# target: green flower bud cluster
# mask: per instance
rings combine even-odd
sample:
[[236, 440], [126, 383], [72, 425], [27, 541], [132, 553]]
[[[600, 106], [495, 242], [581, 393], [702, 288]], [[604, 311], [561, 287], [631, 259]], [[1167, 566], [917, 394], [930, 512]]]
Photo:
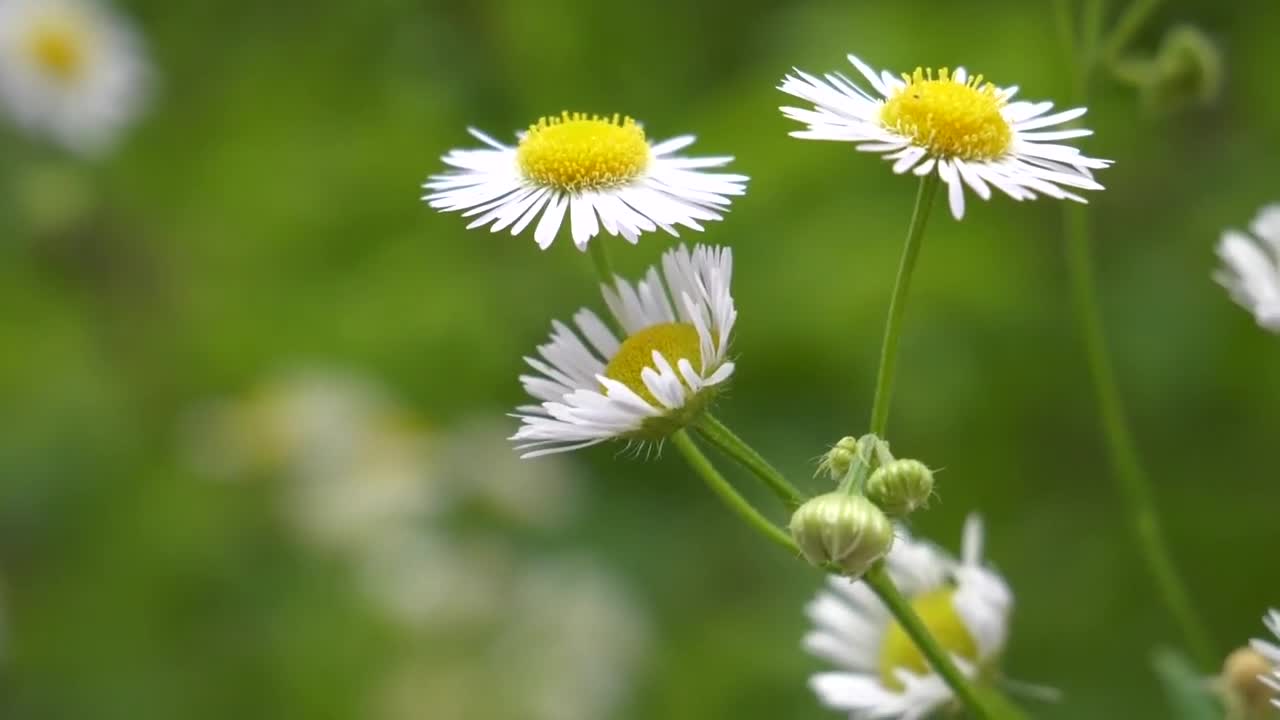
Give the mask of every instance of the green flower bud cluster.
[[790, 525], [791, 533], [806, 558], [814, 565], [836, 569], [852, 577], [858, 577], [889, 552], [893, 542], [892, 519], [901, 518], [926, 505], [933, 492], [934, 482], [932, 471], [918, 460], [894, 458], [885, 442], [873, 434], [860, 438], [844, 437], [828, 452], [819, 463], [819, 473], [825, 472], [838, 486], [836, 490], [809, 500], [793, 514]]
[[1206, 33], [1194, 26], [1182, 25], [1168, 30], [1154, 56], [1147, 58], [1127, 58], [1115, 61], [1112, 68], [1118, 78], [1137, 87], [1148, 105], [1159, 110], [1172, 111], [1195, 105], [1207, 106], [1217, 99], [1223, 83], [1224, 74], [1222, 52]]

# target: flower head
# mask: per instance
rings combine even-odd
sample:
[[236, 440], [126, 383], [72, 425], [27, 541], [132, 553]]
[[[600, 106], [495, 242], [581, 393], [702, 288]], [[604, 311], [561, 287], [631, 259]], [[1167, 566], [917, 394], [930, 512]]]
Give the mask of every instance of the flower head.
[[149, 71], [137, 38], [125, 20], [92, 0], [0, 0], [0, 102], [17, 123], [31, 131], [46, 134], [73, 151], [89, 154], [106, 149], [122, 127], [130, 122], [141, 108]]
[[1253, 236], [1231, 229], [1223, 233], [1216, 251], [1226, 266], [1215, 273], [1214, 278], [1228, 290], [1233, 300], [1253, 313], [1260, 326], [1274, 332], [1280, 332], [1280, 203], [1263, 207], [1251, 225]]
[[682, 245], [663, 255], [661, 277], [656, 266], [635, 286], [618, 277], [614, 287], [602, 286], [605, 300], [627, 335], [620, 340], [593, 311], [582, 309], [573, 318], [579, 332], [556, 320], [549, 342], [538, 347], [538, 356], [525, 359], [537, 373], [520, 377], [526, 391], [542, 404], [522, 406], [516, 414], [523, 424], [513, 438], [526, 457], [573, 450], [610, 440], [659, 441], [691, 421], [710, 403], [719, 388], [733, 374], [734, 364], [725, 359], [737, 313], [729, 289], [732, 270], [731, 250], [697, 245], [692, 253]]
[[1000, 88], [962, 69], [917, 70], [897, 78], [885, 71], [878, 74], [852, 54], [849, 59], [873, 89], [869, 93], [838, 72], [819, 78], [798, 70], [785, 78], [778, 89], [814, 104], [814, 109], [781, 107], [785, 116], [806, 124], [807, 129], [790, 133], [797, 138], [854, 142], [859, 150], [880, 153], [893, 162], [894, 173], [912, 172], [921, 177], [935, 171], [948, 186], [951, 211], [956, 219], [963, 218], [965, 185], [984, 200], [990, 199], [992, 185], [1017, 201], [1041, 195], [1084, 202], [1083, 198], [1067, 189], [1102, 190], [1092, 177], [1092, 170], [1108, 167], [1110, 161], [1085, 157], [1074, 147], [1052, 142], [1092, 134], [1086, 129], [1043, 130], [1073, 120], [1086, 112], [1081, 108], [1045, 115], [1052, 107], [1052, 102], [1011, 102], [1017, 87]]
[[720, 220], [734, 196], [744, 194], [747, 176], [702, 171], [730, 163], [731, 157], [686, 158], [673, 153], [695, 142], [691, 135], [651, 144], [640, 124], [628, 117], [607, 117], [565, 112], [558, 116], [543, 117], [521, 134], [517, 146], [507, 146], [472, 128], [468, 131], [490, 149], [453, 150], [442, 161], [458, 170], [432, 176], [423, 186], [429, 191], [423, 199], [440, 211], [463, 211], [465, 217], [478, 216], [467, 228], [490, 226], [493, 233], [509, 228], [517, 236], [541, 216], [533, 235], [543, 250], [552, 243], [568, 213], [574, 244], [583, 251], [602, 226], [611, 235], [621, 235], [634, 244], [642, 233], [660, 228], [677, 237], [677, 225], [701, 231], [701, 222]]
[[[1280, 708], [1280, 646], [1273, 642], [1255, 639], [1251, 644], [1252, 649], [1261, 655], [1270, 665], [1270, 672], [1258, 676], [1259, 681], [1271, 690], [1271, 702], [1275, 707]], [[1263, 621], [1267, 628], [1276, 638], [1280, 640], [1280, 610], [1271, 609]]]
[[[838, 666], [838, 671], [816, 674], [809, 683], [825, 706], [848, 713], [851, 720], [924, 717], [953, 700], [953, 694], [941, 677], [935, 674], [910, 638], [866, 585], [840, 577], [831, 577], [828, 586], [806, 609], [816, 628], [804, 638], [806, 650]], [[1004, 580], [981, 561], [982, 527], [976, 515], [966, 521], [961, 558], [959, 562], [932, 544], [901, 536], [887, 556], [889, 572], [934, 637], [952, 655], [960, 669], [971, 677], [982, 677], [994, 671], [994, 665], [1005, 644], [1013, 598]]]

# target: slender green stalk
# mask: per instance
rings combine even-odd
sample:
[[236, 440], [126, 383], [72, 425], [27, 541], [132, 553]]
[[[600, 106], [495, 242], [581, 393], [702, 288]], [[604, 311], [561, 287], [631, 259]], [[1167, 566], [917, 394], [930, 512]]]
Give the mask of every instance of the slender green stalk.
[[993, 717], [969, 681], [958, 669], [947, 652], [941, 647], [894, 583], [882, 561], [879, 561], [862, 578], [890, 611], [904, 631], [913, 641], [932, 667], [954, 692], [974, 718], [981, 720]]
[[937, 173], [930, 173], [921, 179], [911, 220], [902, 254], [885, 327], [873, 406], [870, 432], [881, 437], [885, 436], [896, 370], [896, 362], [906, 299], [928, 218], [940, 181]]
[[598, 237], [591, 240], [588, 245], [589, 254], [597, 275], [602, 283], [611, 286], [614, 282], [614, 276], [603, 237]]
[[1097, 294], [1088, 224], [1083, 208], [1068, 208], [1064, 213], [1068, 265], [1072, 288], [1073, 303], [1084, 345], [1113, 473], [1127, 508], [1135, 535], [1149, 571], [1159, 590], [1163, 601], [1179, 626], [1191, 651], [1204, 668], [1212, 666], [1214, 658], [1206, 631], [1192, 604], [1185, 583], [1177, 570], [1162, 529], [1149, 478], [1142, 466], [1125, 415], [1096, 299]]
[[[1202, 667], [1211, 667], [1214, 663], [1212, 648], [1205, 626], [1193, 606], [1187, 587], [1174, 562], [1162, 528], [1149, 477], [1143, 467], [1126, 417], [1098, 303], [1090, 227], [1083, 207], [1063, 207], [1064, 232], [1074, 311], [1084, 346], [1112, 471], [1143, 558], [1164, 602], [1184, 636], [1190, 650]], [[1113, 60], [1127, 45], [1159, 4], [1159, 0], [1133, 0], [1105, 40], [1098, 40], [1102, 30], [1087, 18], [1083, 30], [1086, 36], [1081, 44], [1087, 48], [1102, 46], [1100, 56], [1092, 54], [1070, 58], [1074, 64], [1073, 89], [1076, 103], [1086, 102], [1090, 80], [1098, 59]]]
[[771, 542], [779, 546], [794, 556], [800, 556], [799, 549], [789, 534], [774, 524], [764, 516], [725, 479], [701, 450], [696, 445], [686, 430], [681, 429], [672, 435], [671, 440], [692, 468], [732, 512]]
[[806, 495], [789, 482], [785, 477], [754, 449], [708, 412], [704, 412], [694, 426], [701, 436], [721, 451], [755, 474], [786, 506], [789, 511], [794, 511], [807, 499]]
[[1100, 59], [1109, 62], [1116, 59], [1132, 41], [1135, 36], [1158, 8], [1162, 0], [1133, 0], [1120, 17], [1102, 44], [1100, 55]]

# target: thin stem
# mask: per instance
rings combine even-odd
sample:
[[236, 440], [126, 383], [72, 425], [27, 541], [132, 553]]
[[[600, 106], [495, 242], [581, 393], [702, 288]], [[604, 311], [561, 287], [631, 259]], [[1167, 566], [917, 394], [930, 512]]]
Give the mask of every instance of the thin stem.
[[906, 298], [914, 268], [918, 257], [925, 228], [939, 183], [939, 176], [935, 173], [930, 173], [921, 180], [892, 295], [885, 327], [872, 413], [870, 432], [881, 437], [885, 436], [896, 369], [896, 362]]
[[708, 412], [704, 412], [694, 427], [704, 439], [756, 475], [786, 506], [789, 511], [794, 511], [807, 499], [805, 494], [793, 485], [759, 453]]
[[992, 717], [967, 678], [958, 669], [947, 652], [940, 646], [892, 580], [882, 561], [879, 561], [862, 578], [889, 610], [906, 633], [913, 641], [928, 661], [930, 665], [954, 692], [974, 718], [983, 719]]
[[1101, 50], [1101, 59], [1108, 61], [1114, 60], [1123, 52], [1161, 3], [1161, 0], [1134, 0], [1126, 9], [1104, 41]]
[[1127, 422], [1105, 336], [1098, 304], [1088, 223], [1083, 208], [1068, 208], [1064, 214], [1068, 264], [1071, 280], [1074, 308], [1084, 344], [1112, 469], [1132, 523], [1132, 528], [1150, 572], [1169, 611], [1179, 625], [1189, 647], [1204, 668], [1213, 665], [1213, 655], [1207, 633], [1191, 602], [1186, 586], [1175, 565], [1160, 523], [1149, 478], [1143, 469]]
[[724, 478], [694, 442], [686, 430], [682, 429], [672, 435], [671, 440], [692, 468], [731, 511], [768, 540], [781, 547], [795, 557], [800, 555], [799, 549], [789, 534], [782, 530], [763, 515]]
[[[606, 286], [613, 287], [615, 279], [603, 237], [598, 237], [589, 242], [588, 248], [594, 270], [601, 284]], [[614, 316], [612, 312], [606, 316], [605, 320], [613, 331], [625, 339], [627, 334], [620, 319]]]

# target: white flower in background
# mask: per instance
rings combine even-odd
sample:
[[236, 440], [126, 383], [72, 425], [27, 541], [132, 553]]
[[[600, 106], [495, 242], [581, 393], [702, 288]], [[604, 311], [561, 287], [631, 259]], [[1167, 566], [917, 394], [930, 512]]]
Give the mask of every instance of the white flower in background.
[[614, 288], [602, 286], [606, 302], [627, 334], [621, 342], [593, 311], [582, 309], [573, 317], [579, 333], [556, 320], [549, 343], [538, 347], [538, 357], [525, 358], [537, 374], [520, 377], [526, 391], [542, 404], [521, 406], [516, 415], [523, 423], [513, 438], [526, 457], [569, 451], [616, 439], [641, 442], [658, 442], [698, 417], [733, 373], [734, 364], [726, 359], [736, 312], [730, 289], [732, 258], [730, 249], [697, 246], [691, 254], [683, 245], [662, 255], [662, 277], [655, 266], [649, 269], [644, 281], [633, 285], [618, 277]]
[[1254, 314], [1259, 326], [1274, 332], [1280, 332], [1280, 203], [1263, 207], [1251, 225], [1253, 236], [1233, 230], [1224, 232], [1216, 251], [1226, 266], [1215, 273], [1214, 278], [1228, 290], [1233, 300]]
[[[1273, 642], [1255, 639], [1251, 642], [1252, 647], [1270, 663], [1271, 669], [1269, 673], [1259, 676], [1259, 680], [1272, 690], [1271, 704], [1280, 709], [1280, 646]], [[1271, 609], [1263, 621], [1273, 636], [1280, 640], [1280, 610]]]
[[453, 150], [442, 161], [458, 170], [432, 176], [423, 186], [428, 192], [423, 199], [440, 211], [464, 211], [464, 217], [478, 216], [467, 228], [490, 226], [493, 233], [509, 228], [517, 236], [541, 216], [533, 236], [543, 250], [553, 242], [567, 213], [574, 243], [582, 251], [601, 229], [635, 243], [640, 234], [660, 229], [677, 236], [676, 225], [702, 231], [701, 222], [720, 220], [734, 196], [744, 194], [747, 176], [704, 172], [708, 168], [721, 167], [732, 161], [731, 157], [689, 158], [673, 154], [695, 142], [688, 134], [651, 145], [642, 127], [632, 119], [563, 112], [560, 116], [544, 117], [519, 136], [518, 145], [509, 147], [474, 129], [468, 131], [490, 149]]
[[[851, 720], [925, 717], [953, 701], [953, 693], [866, 584], [832, 576], [828, 585], [806, 609], [816, 628], [803, 639], [806, 650], [840, 668], [836, 671], [816, 674], [809, 683], [825, 706], [848, 713]], [[889, 573], [938, 642], [953, 656], [961, 670], [970, 677], [987, 677], [996, 670], [995, 664], [1005, 644], [1014, 597], [1003, 578], [982, 563], [982, 524], [976, 516], [970, 516], [965, 525], [961, 558], [959, 562], [935, 545], [907, 537], [900, 537], [887, 557]]]
[[142, 107], [150, 71], [137, 37], [127, 22], [100, 3], [89, 0], [0, 0], [0, 102], [19, 125], [33, 132], [44, 133], [75, 152], [90, 154], [105, 150]]
[[[420, 642], [415, 645], [430, 652], [392, 671], [368, 715], [383, 720], [420, 720], [426, 712], [430, 717], [502, 720], [596, 720], [613, 716], [627, 702], [648, 652], [648, 622], [625, 588], [604, 568], [587, 558], [577, 557], [530, 562], [505, 580], [503, 590], [493, 597], [501, 606], [501, 614], [487, 627], [468, 626], [464, 642]], [[438, 637], [448, 638], [451, 627], [440, 625]], [[494, 677], [501, 677], [501, 692], [494, 692]]]
[[948, 187], [951, 212], [957, 220], [964, 216], [966, 185], [983, 200], [990, 199], [992, 186], [1018, 201], [1042, 196], [1086, 202], [1068, 189], [1099, 190], [1103, 187], [1092, 179], [1092, 170], [1108, 167], [1112, 161], [1084, 157], [1077, 148], [1054, 142], [1089, 135], [1090, 129], [1045, 129], [1072, 121], [1087, 112], [1084, 107], [1050, 114], [1051, 102], [1011, 101], [1018, 87], [999, 88], [963, 69], [917, 70], [897, 78], [886, 70], [878, 73], [853, 55], [847, 56], [873, 90], [868, 92], [840, 73], [831, 73], [821, 79], [799, 70], [785, 78], [778, 89], [814, 104], [814, 109], [782, 107], [783, 115], [807, 125], [807, 129], [790, 133], [795, 138], [854, 142], [858, 150], [883, 154], [898, 174], [910, 171], [921, 177], [935, 172]]

